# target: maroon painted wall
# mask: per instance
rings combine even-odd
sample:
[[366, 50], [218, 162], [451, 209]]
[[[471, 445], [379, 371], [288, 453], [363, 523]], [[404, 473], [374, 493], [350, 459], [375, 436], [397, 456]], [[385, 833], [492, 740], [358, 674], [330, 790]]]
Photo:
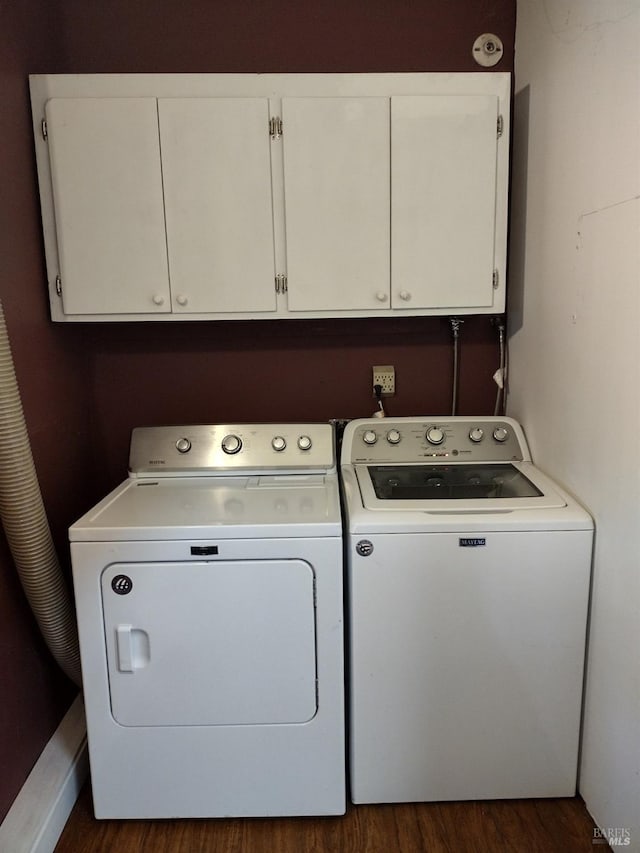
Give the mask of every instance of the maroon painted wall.
[[[66, 529], [70, 517], [87, 503], [84, 473], [87, 463], [90, 374], [81, 355], [84, 329], [57, 329], [49, 322], [32, 137], [27, 75], [33, 68], [56, 68], [56, 46], [59, 42], [59, 19], [50, 0], [18, 0], [0, 4], [0, 126], [2, 130], [0, 158], [0, 290], [29, 432], [47, 511], [65, 569], [67, 565]], [[0, 527], [0, 755], [0, 821], [77, 691], [61, 674], [42, 641], [19, 584], [4, 535]]]
[[[115, 485], [124, 475], [130, 429], [136, 425], [189, 422], [275, 420], [367, 416], [374, 410], [370, 389], [371, 365], [379, 363], [395, 364], [398, 394], [387, 402], [390, 414], [450, 413], [451, 354], [449, 328], [445, 319], [406, 320], [242, 322], [141, 324], [101, 327], [93, 338], [96, 457], [106, 460], [96, 469], [99, 488]], [[80, 72], [230, 72], [479, 71], [470, 51], [477, 35], [493, 31], [504, 40], [505, 54], [497, 70], [512, 70], [516, 0], [461, 0], [455, 3], [427, 0], [328, 0], [304, 3], [297, 0], [233, 0], [190, 0], [184, 3], [171, 0], [114, 0], [98, 3], [64, 0], [65, 52], [70, 70]], [[468, 319], [463, 327], [460, 386], [460, 413], [492, 414], [496, 389], [491, 377], [498, 364], [497, 337], [487, 318]]]
[[[314, 420], [368, 416], [376, 409], [371, 390], [371, 365], [392, 363], [396, 369], [396, 395], [384, 400], [389, 415], [451, 412], [452, 355], [449, 325], [445, 318], [406, 318], [402, 320], [352, 320], [228, 322], [197, 324], [136, 324], [100, 327], [93, 333], [95, 441], [106, 462], [98, 468], [100, 492], [117, 484], [124, 477], [131, 426], [178, 423]], [[459, 407], [461, 412], [493, 413], [496, 387], [492, 379], [498, 355], [489, 318], [473, 317], [464, 320], [460, 370]]]
[[[0, 296], [4, 302], [36, 463], [62, 560], [67, 567], [66, 526], [124, 475], [130, 429], [136, 425], [185, 422], [320, 419], [371, 414], [370, 365], [389, 362], [396, 366], [398, 394], [387, 402], [390, 414], [447, 413], [450, 406], [451, 354], [449, 329], [444, 319], [364, 320], [86, 325], [56, 325], [49, 323], [28, 101], [27, 74], [51, 72], [247, 72], [478, 71], [471, 57], [472, 41], [483, 32], [496, 32], [505, 42], [505, 56], [496, 70], [512, 70], [516, 0], [324, 0], [304, 3], [296, 0], [9, 0], [0, 4], [0, 179], [3, 190], [0, 194]], [[0, 820], [73, 696], [73, 689], [58, 672], [39, 638], [16, 578], [4, 540], [0, 534], [0, 747], [3, 757], [0, 790]], [[487, 318], [467, 318], [462, 332], [460, 412], [491, 413], [496, 392], [491, 376], [497, 365], [497, 340]]]

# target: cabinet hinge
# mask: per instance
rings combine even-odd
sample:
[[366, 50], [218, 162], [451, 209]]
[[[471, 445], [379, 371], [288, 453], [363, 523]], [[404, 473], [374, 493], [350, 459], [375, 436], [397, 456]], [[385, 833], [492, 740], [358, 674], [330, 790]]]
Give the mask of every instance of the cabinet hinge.
[[499, 285], [499, 273], [497, 269], [494, 269], [492, 278], [493, 288], [497, 289]]
[[283, 123], [281, 118], [277, 117], [272, 117], [269, 122], [269, 133], [272, 140], [278, 139], [282, 136], [283, 132]]
[[277, 294], [283, 293], [287, 293], [288, 289], [287, 275], [280, 274], [275, 276], [275, 289]]
[[504, 128], [504, 124], [503, 117], [502, 115], [498, 115], [497, 120], [497, 137], [499, 138], [502, 136]]
[[56, 293], [60, 298], [62, 295], [62, 284], [60, 275], [57, 275], [55, 281], [55, 285]]
[[42, 136], [45, 141], [48, 140], [48, 131], [46, 118], [41, 121], [41, 128]]

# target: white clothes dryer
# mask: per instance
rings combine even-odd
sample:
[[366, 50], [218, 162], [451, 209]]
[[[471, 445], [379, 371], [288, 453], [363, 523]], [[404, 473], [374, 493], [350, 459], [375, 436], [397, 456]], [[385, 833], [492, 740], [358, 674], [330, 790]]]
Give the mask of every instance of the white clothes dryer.
[[329, 424], [167, 426], [133, 430], [129, 478], [70, 528], [70, 533], [95, 815], [100, 818], [149, 818], [344, 814], [345, 776], [343, 652], [342, 531], [333, 432]]
[[510, 418], [378, 418], [350, 422], [344, 433], [341, 458], [347, 543], [351, 796], [358, 803], [571, 796], [575, 795], [593, 530], [592, 520], [584, 509], [533, 465], [522, 428]]

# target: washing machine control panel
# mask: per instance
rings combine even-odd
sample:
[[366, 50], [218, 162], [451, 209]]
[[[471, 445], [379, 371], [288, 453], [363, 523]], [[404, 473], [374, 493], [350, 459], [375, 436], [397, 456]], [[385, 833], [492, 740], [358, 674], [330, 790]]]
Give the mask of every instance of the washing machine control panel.
[[194, 425], [138, 428], [133, 430], [130, 449], [129, 469], [131, 473], [140, 476], [160, 476], [164, 473], [185, 475], [243, 471], [309, 471], [329, 470], [335, 467], [335, 447], [333, 426], [328, 423], [280, 423], [276, 424], [244, 424]]
[[354, 421], [348, 425], [343, 442], [342, 463], [350, 463], [473, 462], [502, 462], [521, 461], [530, 458], [523, 432], [519, 424], [511, 419], [495, 417], [470, 418], [460, 417], [445, 418], [439, 419], [388, 418]]

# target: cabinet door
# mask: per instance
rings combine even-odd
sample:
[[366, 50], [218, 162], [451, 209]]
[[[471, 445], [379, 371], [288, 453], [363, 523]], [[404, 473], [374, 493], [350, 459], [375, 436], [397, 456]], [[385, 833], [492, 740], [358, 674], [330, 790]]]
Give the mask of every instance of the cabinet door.
[[53, 98], [46, 103], [46, 113], [58, 252], [64, 310], [68, 315], [167, 312], [170, 306], [156, 100], [152, 98]]
[[256, 98], [159, 99], [159, 116], [167, 226], [167, 238], [173, 307], [174, 312], [219, 312], [274, 311], [276, 307], [274, 260], [268, 100]]
[[343, 310], [354, 309], [374, 310], [389, 308], [389, 99], [380, 97], [283, 98], [283, 127], [288, 303], [289, 311]]
[[493, 291], [498, 99], [494, 95], [400, 96], [391, 98], [392, 156], [392, 305], [395, 309], [450, 308], [487, 308], [493, 304]]

